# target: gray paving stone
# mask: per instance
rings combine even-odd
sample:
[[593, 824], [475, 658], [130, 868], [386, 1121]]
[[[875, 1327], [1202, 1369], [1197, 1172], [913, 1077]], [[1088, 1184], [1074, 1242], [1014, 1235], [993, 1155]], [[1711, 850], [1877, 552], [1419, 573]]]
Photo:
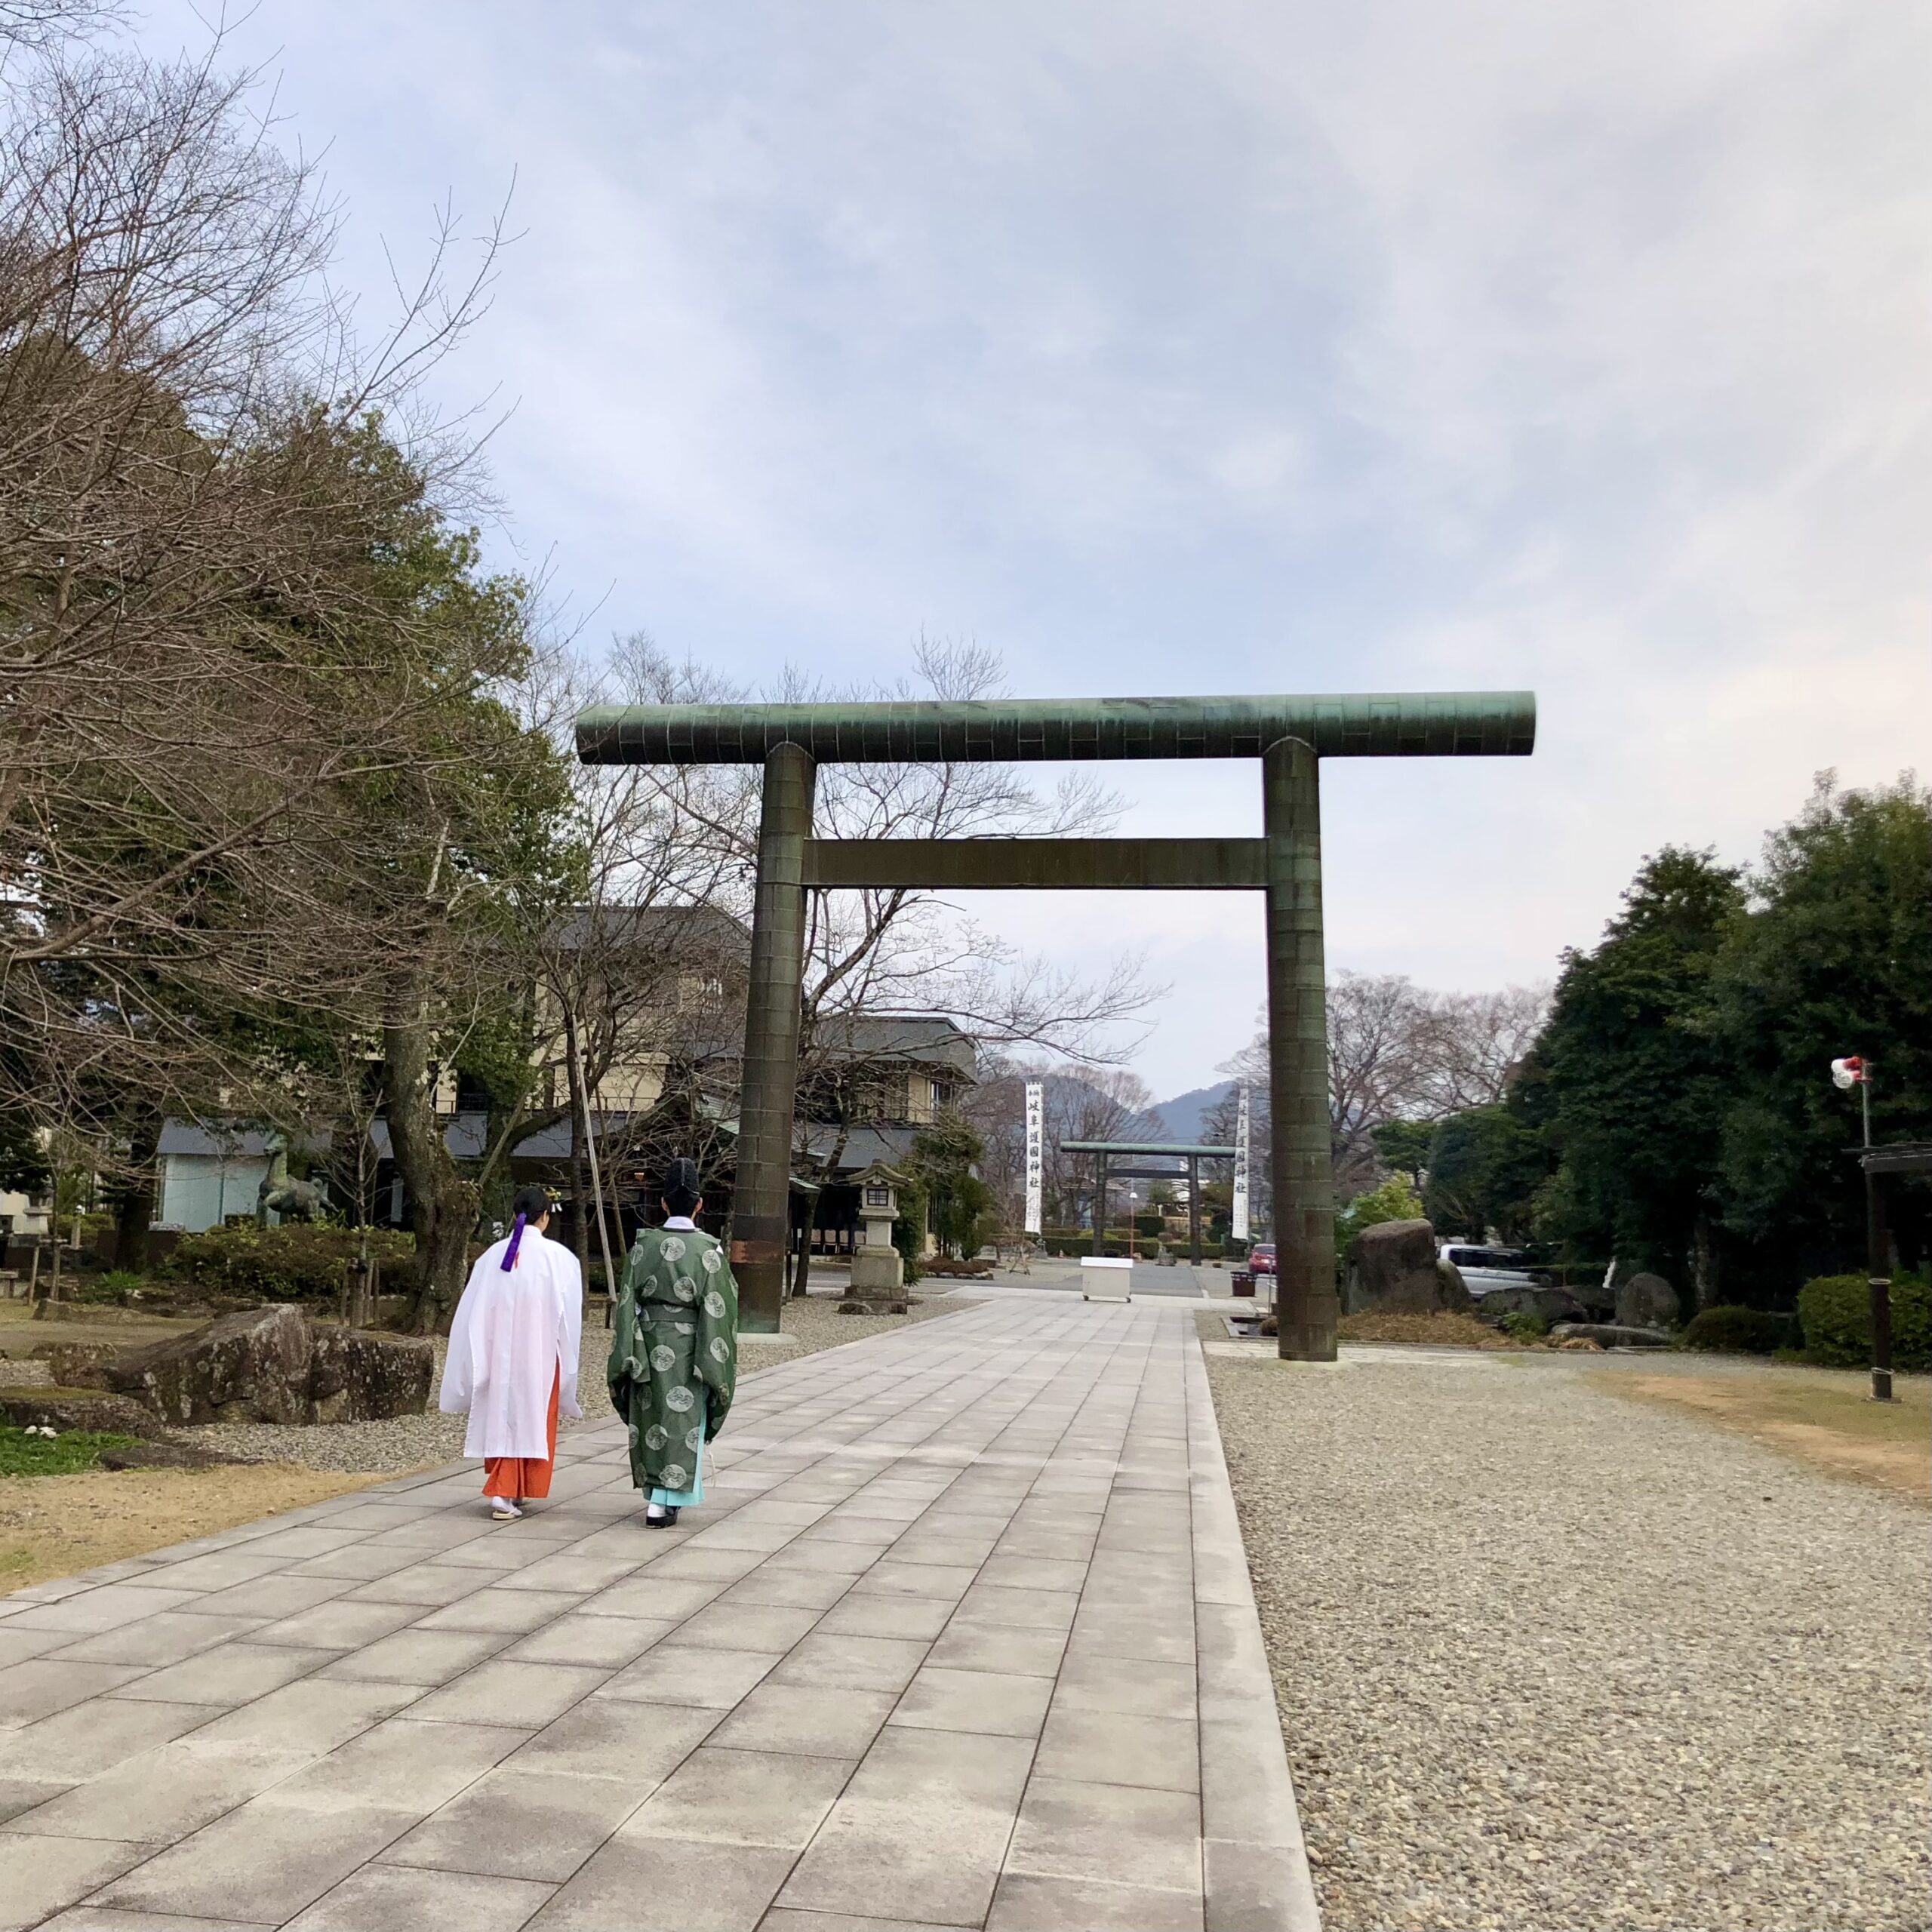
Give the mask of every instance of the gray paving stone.
[[676, 1641], [681, 1646], [786, 1653], [817, 1623], [823, 1613], [817, 1608], [769, 1604], [719, 1598], [689, 1619], [680, 1629]]
[[930, 1645], [923, 1641], [903, 1638], [856, 1636], [826, 1632], [815, 1630], [797, 1644], [775, 1671], [774, 1681], [815, 1687], [842, 1686], [857, 1689], [903, 1690], [923, 1662]]
[[956, 1670], [989, 1672], [1054, 1679], [1060, 1672], [1067, 1639], [1062, 1631], [974, 1621], [962, 1611], [948, 1623], [928, 1656], [930, 1665]]
[[980, 1924], [990, 1903], [1032, 1752], [1031, 1740], [914, 1730], [888, 1725], [851, 1780], [823, 1829], [808, 1848], [780, 1897], [787, 1907], [836, 1912], [863, 1904], [886, 1915], [947, 1926]]
[[852, 1773], [854, 1761], [797, 1754], [724, 1749], [709, 1742], [694, 1751], [622, 1827], [620, 1839], [648, 1836], [801, 1849], [809, 1842]]
[[1036, 1776], [1044, 1778], [1118, 1784], [1192, 1794], [1200, 1791], [1199, 1733], [1195, 1720], [1069, 1709], [1057, 1703], [1045, 1724], [1035, 1765]]
[[144, 1855], [146, 1848], [131, 1843], [72, 1838], [39, 1838], [11, 1832], [0, 1835], [0, 1927], [8, 1932], [39, 1924], [48, 1916], [84, 1898]]
[[408, 1826], [408, 1815], [361, 1806], [325, 1810], [270, 1803], [258, 1798], [237, 1808], [104, 1887], [97, 1903], [161, 1913], [282, 1924], [363, 1865]]
[[307, 1761], [302, 1754], [249, 1746], [223, 1746], [179, 1742], [146, 1752], [43, 1803], [15, 1820], [18, 1829], [46, 1835], [167, 1844], [189, 1835], [301, 1768]]
[[814, 1634], [878, 1637], [929, 1641], [947, 1627], [955, 1615], [954, 1605], [949, 1599], [891, 1595], [857, 1598], [848, 1592], [821, 1618]]
[[552, 1887], [508, 1877], [423, 1872], [377, 1863], [354, 1872], [291, 1922], [286, 1932], [371, 1932], [371, 1927], [408, 1927], [411, 1932], [517, 1932], [552, 1894]]
[[1007, 1861], [1008, 1870], [1058, 1878], [1100, 1881], [1201, 1894], [1202, 1869], [1199, 1801], [1192, 1795], [1119, 1785], [1035, 1777], [1027, 1788]]
[[582, 1702], [531, 1737], [506, 1764], [506, 1776], [519, 1770], [599, 1779], [622, 1785], [638, 1802], [717, 1730], [723, 1714], [715, 1709], [685, 1705], [645, 1704], [629, 1699], [593, 1697]]
[[641, 1932], [638, 1901], [648, 1899], [660, 1924], [678, 1932], [755, 1932], [796, 1856], [787, 1849], [643, 1837], [614, 1838], [530, 1921], [533, 1932]]
[[572, 1614], [515, 1641], [503, 1654], [519, 1660], [600, 1666], [613, 1671], [632, 1661], [679, 1626], [672, 1620]]
[[660, 1704], [682, 1704], [722, 1710], [732, 1708], [780, 1663], [780, 1654], [685, 1646], [666, 1639], [605, 1682], [595, 1694], [601, 1697]]
[[1107, 1883], [1010, 1872], [1001, 1878], [986, 1922], [986, 1932], [1067, 1932], [1076, 1926], [1084, 1932], [1203, 1932], [1203, 1900], [1198, 1891], [1163, 1891]]
[[381, 1863], [558, 1884], [572, 1877], [648, 1794], [614, 1780], [524, 1769], [509, 1764], [488, 1772], [382, 1854]]
[[1195, 1719], [1197, 1716], [1196, 1667], [1193, 1663], [1119, 1659], [1085, 1651], [1066, 1660], [1060, 1669], [1054, 1701], [1055, 1710], [1118, 1712], [1158, 1718]]
[[92, 1777], [129, 1758], [197, 1728], [222, 1713], [215, 1707], [170, 1703], [131, 1703], [104, 1697], [75, 1706], [22, 1729], [0, 1734], [0, 1777], [75, 1780]]
[[342, 1653], [358, 1650], [414, 1621], [423, 1612], [422, 1605], [409, 1603], [359, 1601], [339, 1598], [254, 1628], [249, 1641], [259, 1644], [285, 1644]]
[[421, 1720], [539, 1727], [550, 1723], [605, 1681], [611, 1672], [595, 1668], [494, 1659], [479, 1665], [411, 1706], [411, 1716]]
[[204, 1919], [83, 1905], [72, 1908], [44, 1922], [41, 1932], [273, 1932], [273, 1929], [253, 1921]]
[[417, 1721], [411, 1716], [399, 1716], [377, 1724], [272, 1787], [256, 1801], [257, 1807], [284, 1807], [318, 1813], [366, 1807], [419, 1818], [432, 1811], [518, 1748], [528, 1733], [509, 1727]]
[[199, 1741], [217, 1743], [250, 1743], [321, 1756], [423, 1695], [424, 1685], [361, 1683], [313, 1676], [298, 1681], [221, 1716], [198, 1733]]
[[724, 1748], [853, 1759], [862, 1757], [894, 1709], [896, 1697], [891, 1691], [869, 1691], [844, 1687], [817, 1689], [767, 1681], [752, 1690], [712, 1734], [712, 1741]]
[[1037, 1737], [1044, 1720], [1052, 1689], [1051, 1681], [1044, 1677], [936, 1667], [929, 1663], [913, 1679], [893, 1715], [892, 1724], [946, 1731], [980, 1733], [1022, 1737]]
[[105, 1694], [111, 1699], [137, 1701], [157, 1701], [232, 1709], [304, 1676], [334, 1660], [337, 1653], [330, 1650], [307, 1650], [245, 1641], [230, 1643], [141, 1676]]
[[17, 1727], [28, 1725], [100, 1695], [143, 1674], [143, 1666], [89, 1662], [42, 1657], [0, 1668], [0, 1727]]
[[321, 1674], [326, 1678], [391, 1683], [423, 1687], [440, 1685], [485, 1662], [515, 1640], [503, 1632], [435, 1630], [410, 1628], [397, 1630], [332, 1661]]

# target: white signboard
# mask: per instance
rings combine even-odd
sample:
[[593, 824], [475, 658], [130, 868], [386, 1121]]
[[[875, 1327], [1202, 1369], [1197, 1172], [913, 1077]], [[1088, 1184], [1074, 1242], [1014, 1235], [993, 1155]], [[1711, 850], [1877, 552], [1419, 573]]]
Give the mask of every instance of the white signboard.
[[1238, 1114], [1235, 1137], [1235, 1154], [1232, 1185], [1232, 1238], [1244, 1242], [1249, 1238], [1250, 1100], [1248, 1088], [1244, 1082], [1238, 1089]]
[[1043, 1133], [1043, 1083], [1027, 1082], [1025, 1090], [1026, 1121], [1026, 1232], [1038, 1235], [1042, 1230], [1044, 1161]]

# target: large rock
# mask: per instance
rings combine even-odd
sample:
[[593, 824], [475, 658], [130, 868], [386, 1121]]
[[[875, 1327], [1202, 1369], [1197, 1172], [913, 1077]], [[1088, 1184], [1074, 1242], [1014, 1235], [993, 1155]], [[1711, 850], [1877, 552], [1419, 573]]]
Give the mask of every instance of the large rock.
[[1638, 1273], [1617, 1289], [1614, 1317], [1618, 1325], [1636, 1327], [1671, 1328], [1678, 1324], [1681, 1307], [1677, 1292], [1666, 1279], [1652, 1273]]
[[1574, 1341], [1592, 1343], [1604, 1348], [1659, 1348], [1669, 1346], [1669, 1337], [1659, 1331], [1639, 1327], [1609, 1324], [1565, 1323], [1558, 1324], [1550, 1331], [1551, 1340], [1559, 1345]]
[[177, 1425], [220, 1422], [313, 1423], [381, 1420], [425, 1411], [432, 1375], [435, 1355], [430, 1342], [316, 1325], [297, 1305], [276, 1304], [222, 1317], [191, 1333], [122, 1356], [105, 1367], [107, 1386]]
[[1527, 1284], [1492, 1290], [1481, 1298], [1480, 1309], [1485, 1316], [1499, 1316], [1509, 1314], [1527, 1314], [1550, 1324], [1587, 1321], [1588, 1312], [1579, 1298], [1566, 1288], [1554, 1285]]
[[1347, 1251], [1346, 1311], [1427, 1313], [1447, 1309], [1468, 1309], [1471, 1302], [1458, 1272], [1438, 1267], [1435, 1229], [1426, 1219], [1386, 1222], [1371, 1226], [1355, 1238]]
[[0, 1422], [14, 1427], [51, 1427], [61, 1432], [78, 1430], [149, 1438], [160, 1433], [160, 1425], [149, 1409], [130, 1398], [94, 1390], [48, 1387], [0, 1392]]

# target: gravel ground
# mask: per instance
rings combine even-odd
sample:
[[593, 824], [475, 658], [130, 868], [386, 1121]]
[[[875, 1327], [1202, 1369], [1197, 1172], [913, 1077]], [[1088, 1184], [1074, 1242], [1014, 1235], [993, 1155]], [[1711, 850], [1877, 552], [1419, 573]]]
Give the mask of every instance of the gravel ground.
[[[245, 1461], [295, 1463], [315, 1470], [359, 1473], [394, 1472], [461, 1460], [466, 1419], [431, 1412], [383, 1421], [329, 1425], [216, 1424], [172, 1432], [177, 1440], [203, 1444]], [[744, 1375], [873, 1334], [954, 1311], [968, 1304], [955, 1295], [921, 1297], [904, 1317], [838, 1315], [835, 1293], [787, 1303], [783, 1318], [785, 1334], [777, 1342], [747, 1340], [740, 1344], [740, 1371]], [[605, 1378], [610, 1340], [598, 1306], [586, 1316], [580, 1361], [581, 1403], [592, 1420], [605, 1413]], [[445, 1344], [438, 1340], [436, 1377], [440, 1380]]]
[[1884, 1492], [1835, 1480], [1694, 1420], [1624, 1401], [1587, 1383], [1622, 1358], [1348, 1350], [1334, 1368], [1210, 1355], [1208, 1366], [1258, 1598], [1322, 1910], [1329, 1932], [1479, 1927], [1539, 1932], [1629, 1927], [1884, 1932], [1928, 1925], [1924, 1793], [1928, 1565], [1924, 1512]]

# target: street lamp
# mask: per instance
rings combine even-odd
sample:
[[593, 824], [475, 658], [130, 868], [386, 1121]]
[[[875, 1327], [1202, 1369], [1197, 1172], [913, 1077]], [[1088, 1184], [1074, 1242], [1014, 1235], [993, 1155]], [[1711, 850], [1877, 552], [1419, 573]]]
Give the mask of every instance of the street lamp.
[[1869, 1097], [1873, 1068], [1862, 1056], [1854, 1055], [1832, 1060], [1830, 1067], [1834, 1083], [1841, 1091], [1857, 1087], [1860, 1094], [1868, 1251], [1868, 1273], [1872, 1339], [1871, 1373], [1872, 1399], [1882, 1401], [1893, 1401], [1889, 1246], [1878, 1175], [1872, 1161]]

